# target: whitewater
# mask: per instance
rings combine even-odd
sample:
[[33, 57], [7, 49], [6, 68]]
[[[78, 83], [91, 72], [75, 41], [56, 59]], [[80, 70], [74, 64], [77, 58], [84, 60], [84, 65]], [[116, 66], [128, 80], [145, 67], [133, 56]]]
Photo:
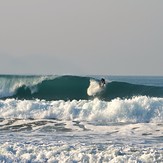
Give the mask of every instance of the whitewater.
[[[60, 76], [53, 75], [49, 76], [6, 75], [0, 75], [0, 162], [38, 162], [49, 162], [47, 163], [64, 162], [68, 163], [75, 162], [101, 162], [144, 163], [163, 162], [163, 77], [122, 76], [74, 76], [70, 75]], [[104, 87], [100, 87], [99, 82], [101, 78], [105, 78], [106, 84]]]

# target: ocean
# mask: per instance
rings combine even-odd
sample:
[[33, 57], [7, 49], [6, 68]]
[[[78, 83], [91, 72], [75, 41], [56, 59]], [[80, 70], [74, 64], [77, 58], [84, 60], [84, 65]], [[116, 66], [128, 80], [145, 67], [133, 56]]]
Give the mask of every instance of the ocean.
[[[24, 163], [40, 163], [44, 162], [51, 163], [76, 163], [80, 162], [89, 163], [143, 163], [158, 163], [163, 162], [163, 77], [159, 76], [102, 76], [98, 75], [90, 76], [81, 76], [65, 75], [61, 76], [55, 75], [0, 75], [0, 162], [5, 163], [19, 162]], [[101, 88], [99, 84], [101, 78], [105, 78], [106, 84]]]

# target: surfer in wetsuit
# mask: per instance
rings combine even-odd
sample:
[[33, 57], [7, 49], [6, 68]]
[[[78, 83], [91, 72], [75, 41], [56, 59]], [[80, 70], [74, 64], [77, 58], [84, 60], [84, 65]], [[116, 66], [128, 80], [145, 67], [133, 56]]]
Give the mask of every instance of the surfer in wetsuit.
[[104, 78], [102, 78], [99, 83], [100, 87], [104, 87], [106, 83]]

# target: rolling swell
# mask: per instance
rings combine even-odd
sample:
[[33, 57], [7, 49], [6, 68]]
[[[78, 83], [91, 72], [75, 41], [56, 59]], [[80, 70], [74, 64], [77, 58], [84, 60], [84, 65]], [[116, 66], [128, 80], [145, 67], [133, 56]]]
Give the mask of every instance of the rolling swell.
[[134, 96], [141, 96], [158, 97], [163, 97], [163, 87], [150, 86], [140, 85], [133, 84], [122, 82], [112, 82], [108, 84], [106, 88], [101, 94], [101, 98], [105, 99], [113, 99], [118, 97], [121, 98], [130, 98]]
[[92, 97], [87, 95], [87, 90], [90, 85], [90, 79], [93, 79], [89, 77], [73, 76], [61, 76], [59, 77], [47, 79], [49, 78], [47, 78], [36, 84], [30, 85], [22, 85], [16, 89], [13, 95], [4, 98], [30, 99], [34, 99], [55, 100], [74, 100], [72, 99], [79, 100], [85, 100], [92, 99], [96, 97], [97, 97], [102, 100], [110, 100], [118, 97], [119, 98], [130, 98], [134, 96], [141, 96], [143, 95], [153, 97], [163, 97], [163, 87], [149, 86], [132, 84], [123, 82], [117, 82], [115, 81], [107, 83], [105, 88], [100, 92], [99, 92], [94, 96]]

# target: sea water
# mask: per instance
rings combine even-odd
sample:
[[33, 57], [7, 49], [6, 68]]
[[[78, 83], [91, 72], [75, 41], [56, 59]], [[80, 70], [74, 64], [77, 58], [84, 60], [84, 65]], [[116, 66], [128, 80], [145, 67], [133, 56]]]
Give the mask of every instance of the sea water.
[[[163, 162], [163, 77], [115, 76], [50, 76], [0, 75], [0, 162], [47, 162], [51, 163], [56, 162], [64, 162], [68, 163], [75, 162], [101, 162], [144, 163]], [[104, 87], [99, 87], [99, 80], [103, 77], [107, 81]]]

